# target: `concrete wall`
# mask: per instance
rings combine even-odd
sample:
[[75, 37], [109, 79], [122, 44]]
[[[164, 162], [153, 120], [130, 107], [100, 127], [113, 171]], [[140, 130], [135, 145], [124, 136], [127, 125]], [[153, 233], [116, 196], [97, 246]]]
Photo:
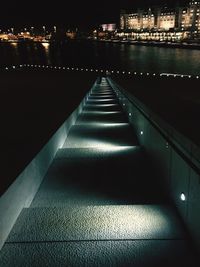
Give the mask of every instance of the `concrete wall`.
[[3, 195], [0, 199], [0, 249], [1, 249], [16, 220], [23, 208], [29, 207], [53, 159], [58, 149], [63, 146], [65, 140], [72, 125], [74, 125], [78, 116], [82, 110], [83, 106], [85, 103], [87, 95], [86, 96], [77, 108], [57, 131], [43, 148], [29, 164], [16, 179], [13, 183]]
[[[198, 248], [200, 251], [200, 149], [194, 144], [169, 125], [160, 119], [159, 117], [146, 107], [137, 99], [125, 91], [109, 78], [109, 80], [111, 85], [117, 93], [124, 110], [129, 115], [129, 120], [136, 131], [139, 140], [149, 155], [159, 172], [160, 178], [167, 188], [171, 198], [175, 204]], [[186, 198], [185, 201], [181, 200], [181, 195], [183, 192]]]

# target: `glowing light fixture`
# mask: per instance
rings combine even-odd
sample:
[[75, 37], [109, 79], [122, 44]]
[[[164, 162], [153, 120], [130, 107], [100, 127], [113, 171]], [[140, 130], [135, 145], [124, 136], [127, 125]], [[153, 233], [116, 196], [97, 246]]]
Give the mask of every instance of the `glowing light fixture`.
[[186, 201], [186, 197], [184, 193], [182, 192], [180, 196], [181, 201]]
[[143, 135], [145, 133], [142, 131], [141, 130], [140, 135]]

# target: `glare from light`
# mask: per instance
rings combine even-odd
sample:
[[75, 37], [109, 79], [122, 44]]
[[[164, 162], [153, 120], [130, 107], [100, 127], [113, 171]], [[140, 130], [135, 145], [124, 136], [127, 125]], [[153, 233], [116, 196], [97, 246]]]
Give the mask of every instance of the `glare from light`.
[[19, 45], [18, 44], [17, 42], [11, 42], [10, 44], [15, 48]]
[[186, 201], [186, 197], [184, 193], [181, 193], [180, 198], [182, 201]]
[[45, 42], [40, 43], [42, 44], [42, 45], [45, 49], [47, 52], [49, 49], [49, 43]]
[[145, 133], [142, 131], [139, 133], [142, 135]]
[[[93, 233], [93, 238], [115, 240], [124, 239], [128, 240], [139, 239], [137, 240], [150, 239], [166, 239], [171, 238], [174, 236], [178, 223], [177, 221], [174, 222], [169, 215], [169, 210], [158, 205], [107, 205], [99, 206], [87, 207], [85, 213], [91, 215], [86, 221], [85, 229], [91, 229], [91, 233]], [[183, 234], [181, 230], [175, 235], [179, 237]]]

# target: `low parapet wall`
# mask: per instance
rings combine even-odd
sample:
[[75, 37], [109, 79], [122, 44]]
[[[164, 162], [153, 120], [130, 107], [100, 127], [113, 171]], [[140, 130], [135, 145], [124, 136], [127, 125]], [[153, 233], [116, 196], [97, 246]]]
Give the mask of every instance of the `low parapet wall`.
[[199, 250], [200, 250], [200, 188], [200, 149], [193, 143], [165, 122], [150, 110], [137, 99], [131, 95], [118, 85], [110, 78], [108, 78], [110, 84], [113, 88], [118, 96], [121, 104], [129, 117], [129, 120], [136, 132], [141, 145], [143, 146], [151, 158], [153, 163], [159, 170], [160, 176], [169, 192], [171, 198], [175, 204]]

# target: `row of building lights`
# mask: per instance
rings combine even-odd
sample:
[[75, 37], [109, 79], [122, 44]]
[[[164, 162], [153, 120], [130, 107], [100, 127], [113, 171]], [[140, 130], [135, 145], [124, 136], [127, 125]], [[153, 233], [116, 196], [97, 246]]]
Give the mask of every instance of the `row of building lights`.
[[26, 67], [31, 68], [50, 69], [62, 70], [75, 71], [95, 72], [99, 73], [116, 74], [144, 76], [147, 76], [152, 77], [150, 76], [157, 77], [164, 77], [183, 78], [189, 78], [200, 79], [200, 75], [193, 76], [191, 75], [181, 74], [161, 73], [157, 73], [141, 72], [137, 72], [114, 70], [97, 69], [91, 68], [71, 67], [67, 67], [44, 65], [26, 64], [22, 64], [18, 66], [12, 65], [14, 66], [6, 67], [3, 69], [8, 70], [19, 68], [23, 68]]

